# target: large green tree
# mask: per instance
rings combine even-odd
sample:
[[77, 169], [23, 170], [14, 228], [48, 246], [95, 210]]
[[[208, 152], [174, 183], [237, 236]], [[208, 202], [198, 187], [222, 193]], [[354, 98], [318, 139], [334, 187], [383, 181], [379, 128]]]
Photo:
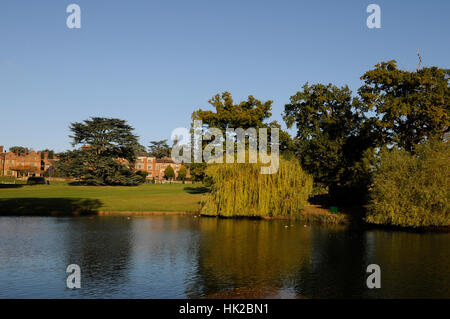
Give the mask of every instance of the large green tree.
[[355, 191], [355, 187], [363, 190], [364, 186], [359, 185], [361, 181], [355, 181], [355, 176], [348, 171], [361, 160], [364, 151], [373, 146], [373, 140], [367, 137], [371, 132], [370, 128], [364, 128], [364, 115], [361, 111], [359, 99], [352, 96], [352, 92], [347, 86], [339, 87], [332, 85], [315, 84], [311, 85], [307, 83], [295, 95], [291, 96], [289, 104], [285, 105], [284, 120], [289, 128], [296, 124], [297, 132], [295, 142], [297, 146], [297, 154], [303, 167], [314, 176], [316, 185], [326, 186], [335, 197], [339, 194], [340, 200], [344, 200], [341, 190]]
[[414, 150], [415, 145], [419, 144], [433, 137], [442, 137], [449, 132], [450, 120], [450, 94], [449, 79], [450, 71], [436, 67], [425, 67], [412, 71], [399, 70], [395, 60], [376, 64], [374, 69], [365, 73], [361, 78], [364, 82], [359, 91], [366, 110], [373, 110], [376, 114], [376, 124], [384, 143], [394, 143], [410, 152]]
[[171, 165], [170, 165], [166, 167], [164, 171], [164, 177], [169, 180], [172, 180], [174, 178], [175, 174], [174, 170]]
[[[234, 101], [230, 92], [223, 92], [222, 94], [218, 94], [208, 101], [213, 110], [206, 110], [200, 109], [192, 113], [192, 120], [202, 120], [204, 129], [213, 128], [217, 128], [221, 130], [225, 138], [226, 129], [234, 129], [241, 128], [245, 129], [252, 128], [279, 128], [279, 148], [281, 153], [287, 157], [292, 157], [291, 149], [293, 142], [288, 133], [282, 130], [280, 125], [275, 121], [268, 123], [267, 121], [272, 115], [271, 111], [273, 100], [263, 101], [257, 99], [250, 94], [247, 99], [238, 103]], [[194, 180], [203, 180], [206, 164], [191, 164], [190, 167], [192, 176]], [[271, 134], [271, 130], [268, 130], [269, 139]], [[204, 145], [209, 141], [203, 141]], [[248, 136], [245, 141], [248, 142]]]
[[194, 112], [192, 115], [193, 120], [202, 120], [207, 126], [221, 129], [224, 133], [227, 128], [247, 128], [254, 127], [254, 128], [265, 127], [263, 122], [271, 116], [271, 109], [273, 101], [269, 100], [270, 101], [263, 102], [255, 98], [251, 94], [246, 100], [236, 104], [233, 99], [231, 93], [225, 91], [224, 93], [215, 95], [212, 99], [209, 100], [209, 104], [215, 109], [213, 111], [200, 109]]
[[131, 168], [136, 158], [136, 154], [143, 149], [138, 142], [138, 138], [133, 132], [134, 129], [123, 120], [114, 118], [106, 118], [94, 117], [79, 123], [72, 123], [70, 126], [72, 142], [72, 146], [82, 146], [79, 148], [59, 155], [58, 168], [64, 175], [78, 178], [82, 183], [90, 185], [136, 185], [143, 181], [142, 177], [134, 173]]

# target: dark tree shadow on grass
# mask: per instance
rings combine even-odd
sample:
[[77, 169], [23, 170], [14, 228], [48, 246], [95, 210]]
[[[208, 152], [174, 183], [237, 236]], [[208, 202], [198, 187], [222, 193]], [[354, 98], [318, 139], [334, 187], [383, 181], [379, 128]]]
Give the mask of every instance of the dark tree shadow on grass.
[[26, 185], [22, 184], [0, 184], [0, 189], [13, 188], [20, 188]]
[[95, 199], [69, 198], [0, 198], [0, 216], [63, 216], [84, 215], [95, 214], [102, 205], [102, 201]]
[[205, 187], [185, 187], [184, 189], [187, 193], [192, 194], [201, 194], [209, 192], [209, 188]]

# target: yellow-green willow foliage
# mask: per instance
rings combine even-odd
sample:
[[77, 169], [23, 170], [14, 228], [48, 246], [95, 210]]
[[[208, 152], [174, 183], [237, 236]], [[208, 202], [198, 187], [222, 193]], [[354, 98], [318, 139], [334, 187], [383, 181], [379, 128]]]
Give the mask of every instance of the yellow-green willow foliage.
[[260, 173], [261, 164], [242, 163], [230, 164], [217, 164], [207, 165], [206, 175], [212, 182], [211, 191], [203, 205], [201, 211], [203, 215], [221, 216], [225, 217], [244, 216], [252, 217], [257, 216], [296, 216], [303, 209], [312, 190], [313, 178], [306, 174], [298, 163], [280, 159], [279, 171], [274, 174], [264, 175]]
[[402, 150], [382, 150], [380, 164], [374, 174], [374, 180], [372, 194], [373, 199], [370, 205], [366, 221], [371, 223], [413, 227], [446, 226], [450, 225], [450, 149], [448, 143], [437, 141], [431, 141], [417, 147], [414, 155]]

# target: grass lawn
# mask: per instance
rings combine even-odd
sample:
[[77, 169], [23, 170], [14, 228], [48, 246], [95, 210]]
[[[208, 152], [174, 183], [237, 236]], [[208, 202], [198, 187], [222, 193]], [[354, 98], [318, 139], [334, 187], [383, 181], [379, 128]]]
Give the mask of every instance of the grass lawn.
[[33, 186], [21, 185], [0, 185], [0, 215], [25, 215], [29, 214], [40, 215], [50, 215], [54, 213], [80, 213], [92, 211], [117, 212], [191, 212], [199, 209], [199, 202], [205, 189], [202, 185], [180, 184], [146, 184], [134, 187], [86, 186], [71, 186], [64, 183], [55, 183], [50, 185], [37, 185]]

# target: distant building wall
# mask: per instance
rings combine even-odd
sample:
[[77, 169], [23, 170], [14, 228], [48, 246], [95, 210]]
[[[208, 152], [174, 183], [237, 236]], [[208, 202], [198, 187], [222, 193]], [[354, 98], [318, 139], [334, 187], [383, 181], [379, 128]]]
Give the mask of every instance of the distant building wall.
[[26, 176], [30, 176], [34, 175], [38, 176], [42, 176], [48, 169], [52, 164], [48, 157], [48, 152], [43, 153], [32, 151], [25, 154], [18, 154], [11, 152], [4, 152], [4, 147], [0, 145], [0, 176], [9, 176], [13, 177]]
[[[43, 176], [46, 171], [53, 165], [52, 160], [57, 160], [56, 158], [51, 160], [48, 157], [50, 153], [46, 152], [44, 153], [32, 151], [25, 154], [18, 154], [11, 152], [4, 152], [4, 147], [0, 145], [0, 176], [5, 176], [18, 177], [18, 175], [27, 176], [35, 175], [38, 176]], [[177, 178], [179, 170], [183, 164], [176, 163], [170, 158], [157, 159], [154, 157], [139, 156], [132, 168], [137, 171], [143, 171], [148, 173], [147, 179], [151, 180], [154, 179], [159, 181], [164, 179], [164, 170], [171, 165], [175, 173], [175, 178]], [[30, 172], [22, 173], [18, 173], [18, 167]], [[126, 163], [128, 161], [121, 159], [118, 160], [122, 163]], [[190, 176], [189, 170], [187, 168], [187, 178], [191, 177]]]
[[[168, 158], [161, 159], [157, 159], [153, 157], [147, 157], [141, 156], [137, 158], [134, 168], [137, 171], [144, 171], [148, 173], [147, 179], [163, 180], [164, 176], [164, 171], [168, 166], [172, 166], [174, 170], [176, 179], [178, 176], [178, 172], [182, 165], [179, 163], [175, 163], [172, 159]], [[187, 171], [187, 177], [189, 177], [188, 174], [189, 174]]]

